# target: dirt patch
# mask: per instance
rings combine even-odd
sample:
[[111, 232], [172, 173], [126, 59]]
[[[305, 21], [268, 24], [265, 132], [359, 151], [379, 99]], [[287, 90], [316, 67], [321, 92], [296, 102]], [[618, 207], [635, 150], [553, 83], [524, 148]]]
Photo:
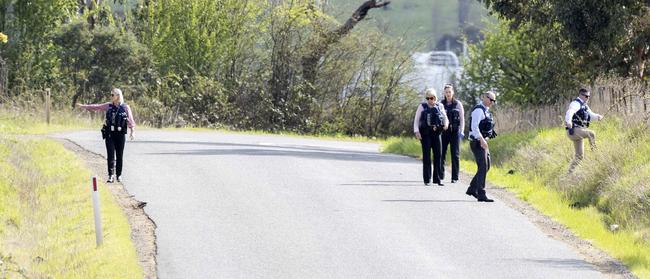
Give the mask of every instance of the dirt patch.
[[[129, 194], [122, 183], [115, 182], [111, 184], [106, 184], [115, 199], [121, 207], [126, 215], [131, 228], [131, 238], [136, 250], [141, 265], [144, 273], [144, 278], [157, 279], [156, 264], [156, 257], [157, 249], [155, 240], [155, 232], [156, 226], [153, 220], [151, 220], [144, 210], [146, 202], [136, 200], [133, 196]], [[86, 167], [94, 173], [100, 174], [106, 172], [106, 157], [93, 153], [66, 139], [53, 139], [63, 144], [65, 148], [75, 153], [82, 160]], [[104, 179], [107, 177], [101, 177], [100, 179]]]
[[[503, 188], [493, 185], [488, 182], [486, 185], [486, 191], [489, 196], [493, 196], [524, 215], [546, 234], [550, 237], [561, 241], [569, 245], [575, 251], [584, 258], [584, 260], [592, 265], [607, 278], [638, 278], [630, 272], [624, 264], [593, 245], [587, 240], [582, 239], [577, 236], [566, 227], [549, 217], [543, 214], [526, 202], [521, 200], [513, 193]], [[461, 172], [460, 175], [461, 181], [471, 181], [473, 174], [469, 174]], [[465, 183], [466, 186], [470, 183]]]

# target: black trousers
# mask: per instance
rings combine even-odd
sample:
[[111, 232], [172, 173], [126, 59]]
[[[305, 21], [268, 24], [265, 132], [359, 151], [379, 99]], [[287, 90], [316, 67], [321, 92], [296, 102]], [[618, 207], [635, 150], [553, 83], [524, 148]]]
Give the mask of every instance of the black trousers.
[[470, 141], [470, 147], [474, 155], [477, 165], [477, 172], [470, 183], [470, 188], [469, 186], [468, 192], [476, 193], [478, 198], [486, 198], [485, 185], [487, 172], [489, 171], [490, 167], [490, 156], [489, 152], [481, 147], [479, 141]]
[[446, 158], [447, 150], [450, 145], [451, 147], [450, 153], [451, 161], [451, 173], [452, 171], [451, 178], [453, 180], [458, 180], [459, 174], [459, 149], [460, 139], [458, 135], [458, 129], [453, 129], [451, 127], [447, 130], [442, 132], [441, 138], [442, 142], [442, 150], [441, 154], [442, 166], [441, 172], [442, 171], [441, 179], [444, 179], [445, 173], [444, 175], [445, 169], [444, 169]]
[[105, 140], [106, 149], [107, 151], [107, 156], [108, 172], [109, 176], [114, 175], [113, 169], [115, 165], [115, 174], [120, 177], [122, 173], [123, 161], [123, 153], [125, 145], [126, 135], [120, 132], [110, 132], [108, 136]]
[[[425, 183], [429, 183], [430, 179], [434, 183], [438, 183], [441, 181], [442, 171], [441, 148], [441, 139], [440, 132], [433, 131], [427, 134], [422, 134], [421, 147], [422, 145], [423, 171], [423, 179]], [[433, 161], [432, 163], [431, 157], [431, 151], [433, 151]], [[433, 177], [432, 174], [432, 165], [433, 164]]]

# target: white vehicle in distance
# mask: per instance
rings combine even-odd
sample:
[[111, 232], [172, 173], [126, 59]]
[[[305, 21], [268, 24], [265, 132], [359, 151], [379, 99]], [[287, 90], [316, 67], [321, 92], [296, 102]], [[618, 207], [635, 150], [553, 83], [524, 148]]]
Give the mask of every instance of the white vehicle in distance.
[[409, 77], [410, 84], [420, 92], [427, 88], [434, 88], [440, 96], [444, 84], [453, 82], [459, 79], [462, 71], [462, 67], [458, 58], [454, 52], [450, 51], [432, 51], [424, 53], [418, 52], [413, 54], [412, 56], [415, 62], [415, 70], [414, 75]]

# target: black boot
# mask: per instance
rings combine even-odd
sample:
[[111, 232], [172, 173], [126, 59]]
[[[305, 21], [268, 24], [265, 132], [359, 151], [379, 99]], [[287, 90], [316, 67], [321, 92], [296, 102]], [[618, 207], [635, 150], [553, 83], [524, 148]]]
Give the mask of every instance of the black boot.
[[479, 197], [477, 198], [478, 202], [494, 202], [494, 200], [487, 197], [488, 196], [482, 196], [484, 197]]

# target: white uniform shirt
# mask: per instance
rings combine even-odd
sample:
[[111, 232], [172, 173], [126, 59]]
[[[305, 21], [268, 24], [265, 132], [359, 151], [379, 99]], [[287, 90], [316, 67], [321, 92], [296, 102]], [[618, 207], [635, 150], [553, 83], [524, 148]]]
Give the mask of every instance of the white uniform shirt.
[[482, 136], [479, 129], [479, 122], [486, 118], [486, 115], [489, 110], [489, 108], [484, 106], [483, 104], [479, 104], [479, 106], [481, 106], [485, 108], [485, 114], [482, 109], [477, 107], [472, 111], [471, 116], [471, 121], [470, 125], [471, 129], [469, 136], [476, 140], [478, 140], [482, 138]]
[[[565, 123], [566, 123], [568, 127], [573, 127], [572, 121], [574, 114], [580, 110], [581, 106], [581, 105], [577, 100], [573, 100], [570, 104], [565, 116]], [[587, 111], [589, 114], [591, 118], [591, 120], [601, 120], [599, 119], [603, 117], [602, 116], [598, 114], [592, 112], [588, 106], [587, 107]]]

